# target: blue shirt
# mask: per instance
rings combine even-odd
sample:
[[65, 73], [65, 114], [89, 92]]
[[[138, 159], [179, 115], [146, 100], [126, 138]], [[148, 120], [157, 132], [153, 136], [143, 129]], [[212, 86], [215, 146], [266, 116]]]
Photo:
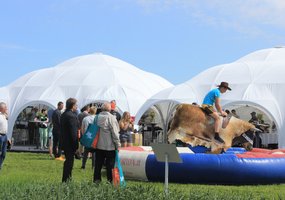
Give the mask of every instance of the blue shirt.
[[49, 120], [50, 123], [52, 121], [52, 117], [54, 110], [53, 109], [49, 109], [47, 113]]
[[221, 93], [219, 89], [220, 88], [216, 88], [216, 89], [211, 90], [205, 97], [203, 101], [203, 104], [212, 105], [215, 103], [217, 97], [218, 99], [221, 95]]

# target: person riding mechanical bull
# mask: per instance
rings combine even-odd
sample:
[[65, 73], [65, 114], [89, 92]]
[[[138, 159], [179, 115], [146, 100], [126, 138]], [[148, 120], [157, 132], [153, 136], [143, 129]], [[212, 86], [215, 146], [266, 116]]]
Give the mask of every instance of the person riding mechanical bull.
[[[222, 110], [222, 107], [220, 103], [220, 99], [221, 93], [225, 93], [228, 90], [232, 91], [227, 82], [221, 82], [221, 84], [216, 88], [208, 92], [204, 99], [202, 104], [202, 108], [204, 109], [207, 114], [214, 118], [215, 121], [214, 126], [215, 130], [215, 134], [214, 139], [222, 143], [224, 143], [223, 139], [219, 136], [220, 130], [220, 126], [221, 122], [220, 115], [224, 117], [227, 117], [227, 113], [226, 112]], [[213, 104], [214, 106], [215, 104], [216, 109], [215, 111]]]
[[225, 93], [227, 90], [231, 90], [227, 82], [221, 82], [221, 84], [216, 88], [207, 93], [201, 107], [189, 104], [181, 104], [177, 106], [174, 116], [171, 121], [169, 130], [168, 131], [168, 142], [171, 143], [175, 141], [179, 141], [191, 145], [192, 147], [197, 146], [204, 146], [211, 149], [211, 153], [218, 153], [224, 150], [225, 151], [233, 145], [238, 143], [248, 146], [247, 150], [250, 150], [255, 131], [258, 131], [253, 124], [250, 123], [232, 116], [228, 119], [227, 113], [223, 111], [220, 102], [221, 93]]

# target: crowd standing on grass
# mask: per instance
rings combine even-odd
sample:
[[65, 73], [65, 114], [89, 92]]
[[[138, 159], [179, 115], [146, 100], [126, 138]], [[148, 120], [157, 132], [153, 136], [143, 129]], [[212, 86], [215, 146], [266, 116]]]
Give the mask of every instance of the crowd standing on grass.
[[[123, 142], [127, 142], [126, 146], [131, 146], [132, 144], [130, 133], [133, 129], [133, 121], [131, 120], [130, 113], [125, 112], [122, 117], [116, 109], [116, 101], [114, 100], [104, 103], [102, 107], [102, 112], [98, 114], [98, 118], [97, 123], [100, 128], [100, 135], [96, 150], [85, 148], [83, 153], [79, 152], [79, 139], [86, 131], [89, 125], [93, 123], [96, 115], [97, 109], [95, 106], [90, 107], [89, 105], [85, 106], [78, 115], [78, 109], [77, 100], [74, 98], [70, 98], [66, 100], [66, 110], [62, 113], [64, 106], [64, 102], [58, 102], [56, 110], [50, 110], [42, 109], [41, 112], [34, 120], [40, 123], [40, 137], [41, 149], [46, 148], [47, 142], [47, 133], [50, 132], [49, 138], [50, 136], [49, 144], [52, 145], [52, 154], [56, 160], [65, 160], [63, 165], [62, 182], [69, 182], [72, 178], [72, 173], [74, 162], [74, 158], [83, 157], [81, 169], [85, 169], [87, 159], [90, 153], [92, 156], [92, 168], [94, 168], [93, 182], [101, 182], [101, 171], [104, 164], [106, 166], [107, 176], [107, 181], [112, 182], [112, 169], [114, 169], [116, 152], [121, 145], [119, 131], [122, 135], [129, 135], [126, 140], [122, 139]], [[0, 141], [1, 148], [0, 161], [1, 167], [6, 155], [7, 135], [7, 109], [6, 104], [2, 103], [0, 105]], [[61, 155], [64, 151], [65, 159]], [[120, 121], [121, 126], [118, 125]]]
[[[120, 114], [116, 111], [114, 111], [114, 103], [113, 106], [113, 115], [111, 112], [112, 110], [111, 103], [107, 102], [102, 105], [102, 112], [98, 115], [98, 119], [97, 123], [100, 128], [100, 134], [97, 146], [94, 154], [93, 152], [94, 150], [86, 148], [85, 149], [83, 154], [82, 165], [81, 169], [85, 169], [87, 159], [90, 152], [93, 154], [92, 162], [92, 166], [94, 169], [93, 182], [101, 182], [101, 171], [104, 164], [106, 166], [107, 174], [107, 180], [112, 183], [112, 170], [115, 164], [115, 151], [121, 146], [120, 142], [119, 135], [120, 128], [117, 120], [118, 116], [121, 118]], [[72, 172], [74, 160], [76, 158], [79, 146], [78, 141], [82, 134], [84, 134], [89, 125], [94, 122], [96, 116], [97, 108], [93, 107], [86, 106], [81, 110], [81, 114], [77, 115], [77, 99], [71, 98], [66, 101], [66, 111], [61, 115], [60, 122], [60, 135], [61, 133], [60, 141], [65, 155], [65, 159], [63, 170], [62, 182], [66, 182], [72, 179]], [[80, 130], [81, 134], [77, 134], [80, 126]], [[93, 158], [95, 153], [95, 159]]]
[[8, 121], [8, 114], [7, 105], [3, 102], [1, 102], [0, 105], [0, 171], [1, 169], [6, 155], [7, 147], [7, 139]]

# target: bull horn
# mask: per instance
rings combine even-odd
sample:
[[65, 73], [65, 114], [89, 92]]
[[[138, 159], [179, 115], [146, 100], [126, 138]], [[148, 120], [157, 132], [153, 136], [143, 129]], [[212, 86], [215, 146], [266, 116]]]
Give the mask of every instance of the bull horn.
[[244, 134], [241, 135], [244, 137], [252, 146], [253, 144], [253, 140], [250, 138], [244, 133]]

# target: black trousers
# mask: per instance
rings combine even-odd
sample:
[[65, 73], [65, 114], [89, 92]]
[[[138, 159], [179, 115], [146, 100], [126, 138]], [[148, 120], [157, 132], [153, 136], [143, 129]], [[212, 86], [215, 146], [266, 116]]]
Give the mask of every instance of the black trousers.
[[104, 162], [106, 159], [106, 161], [107, 179], [110, 182], [112, 182], [112, 169], [114, 168], [115, 162], [115, 150], [109, 151], [97, 149], [95, 153], [95, 160], [96, 158], [94, 173], [93, 182], [96, 182], [101, 181], [101, 170]]
[[29, 139], [29, 143], [30, 145], [34, 145], [34, 143], [35, 137], [34, 139], [35, 135], [35, 123], [31, 122], [28, 122], [28, 127]]
[[74, 161], [74, 159], [75, 151], [64, 151], [65, 156], [65, 160], [63, 170], [62, 182], [66, 182], [70, 180], [71, 180], [72, 176], [72, 172]]
[[53, 153], [55, 158], [60, 157], [61, 155], [62, 150], [61, 150], [59, 138], [59, 134], [54, 134], [53, 132]]
[[92, 155], [92, 168], [96, 167], [95, 166], [95, 156], [94, 149], [91, 149], [84, 147], [84, 150], [82, 160], [82, 167], [80, 168], [85, 168], [88, 157], [88, 154], [91, 153]]

